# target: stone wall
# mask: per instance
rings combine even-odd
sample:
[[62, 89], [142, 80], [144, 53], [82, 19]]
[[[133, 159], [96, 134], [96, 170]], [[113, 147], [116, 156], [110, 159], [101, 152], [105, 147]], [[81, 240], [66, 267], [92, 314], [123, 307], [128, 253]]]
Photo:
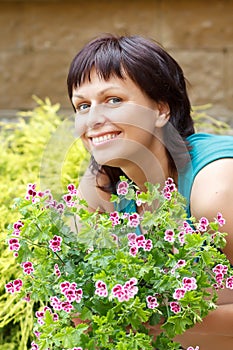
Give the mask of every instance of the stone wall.
[[233, 51], [233, 0], [214, 0], [210, 1], [196, 0], [119, 0], [115, 1], [107, 0], [46, 1], [22, 0], [14, 1], [0, 0], [0, 110], [2, 116], [8, 111], [33, 108], [35, 104], [31, 96], [34, 94], [43, 99], [47, 96], [51, 99], [52, 103], [60, 102], [63, 108], [72, 111], [67, 95], [66, 86], [66, 77], [70, 62], [81, 46], [95, 36], [102, 33], [109, 32], [120, 34], [139, 34], [153, 38], [162, 44], [178, 61], [183, 68], [186, 76], [191, 85], [189, 89], [192, 103], [197, 105], [209, 103], [213, 104], [214, 110], [228, 116], [233, 115], [233, 71], [232, 67]]

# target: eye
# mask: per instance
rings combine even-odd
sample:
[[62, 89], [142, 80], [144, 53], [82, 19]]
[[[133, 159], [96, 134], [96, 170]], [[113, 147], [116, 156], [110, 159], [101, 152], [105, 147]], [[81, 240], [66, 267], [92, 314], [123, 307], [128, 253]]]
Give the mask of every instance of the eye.
[[88, 111], [90, 106], [90, 104], [86, 103], [82, 103], [80, 104], [76, 107], [76, 111], [82, 113], [84, 113]]
[[106, 101], [110, 104], [111, 104], [115, 105], [118, 104], [122, 102], [122, 99], [118, 97], [112, 97], [110, 98]]

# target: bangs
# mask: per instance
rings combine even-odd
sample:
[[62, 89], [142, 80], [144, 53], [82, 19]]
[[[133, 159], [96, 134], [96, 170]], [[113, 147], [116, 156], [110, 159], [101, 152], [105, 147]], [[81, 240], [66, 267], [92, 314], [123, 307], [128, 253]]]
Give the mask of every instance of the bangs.
[[110, 77], [115, 76], [119, 78], [124, 79], [125, 73], [124, 64], [121, 49], [119, 43], [111, 40], [107, 41], [104, 41], [101, 46], [101, 39], [98, 43], [92, 42], [82, 51], [76, 56], [72, 62], [68, 78], [69, 95], [72, 96], [72, 89], [77, 87], [81, 85], [85, 80], [91, 81], [91, 72], [94, 68], [98, 75], [105, 80], [108, 80]]

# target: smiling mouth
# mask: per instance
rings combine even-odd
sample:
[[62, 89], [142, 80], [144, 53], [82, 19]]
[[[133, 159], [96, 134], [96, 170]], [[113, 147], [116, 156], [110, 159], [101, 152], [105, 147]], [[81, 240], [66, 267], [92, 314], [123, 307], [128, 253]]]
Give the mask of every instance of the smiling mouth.
[[110, 134], [101, 135], [103, 136], [94, 137], [90, 138], [93, 144], [93, 145], [97, 145], [102, 144], [108, 141], [116, 138], [120, 133], [108, 133]]

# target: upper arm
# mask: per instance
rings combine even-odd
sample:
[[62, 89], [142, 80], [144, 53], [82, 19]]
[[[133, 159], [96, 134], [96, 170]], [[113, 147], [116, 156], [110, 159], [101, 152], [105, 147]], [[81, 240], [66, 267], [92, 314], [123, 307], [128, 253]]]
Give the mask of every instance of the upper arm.
[[[88, 207], [87, 208], [89, 212], [94, 212], [97, 210], [100, 212], [109, 212], [113, 211], [113, 203], [110, 202], [110, 194], [102, 191], [96, 185], [96, 179], [95, 175], [93, 175], [89, 169], [87, 169], [80, 182], [77, 192], [77, 194], [80, 199], [84, 199], [87, 203]], [[74, 216], [71, 221], [71, 227], [72, 231], [77, 232], [81, 227], [81, 223], [78, 214]], [[80, 208], [78, 205], [78, 209]]]
[[[95, 175], [91, 173], [90, 169], [87, 169], [80, 182], [78, 189], [78, 193], [79, 197], [85, 200], [87, 200], [86, 201], [88, 205], [88, 209], [91, 211], [99, 210], [101, 212], [109, 212], [113, 210], [113, 205], [110, 201], [111, 194], [103, 191], [97, 187], [96, 182], [96, 177]], [[104, 181], [103, 179], [101, 180], [100, 178], [100, 181]]]
[[221, 231], [229, 233], [226, 238], [227, 242], [224, 252], [233, 265], [233, 188], [232, 184], [233, 174], [233, 159], [222, 159], [211, 163], [201, 170], [197, 175], [194, 181], [191, 193], [190, 204], [191, 210], [191, 214], [198, 219], [203, 216], [208, 218], [209, 221], [213, 221], [219, 211], [221, 212], [227, 223], [221, 228]]

